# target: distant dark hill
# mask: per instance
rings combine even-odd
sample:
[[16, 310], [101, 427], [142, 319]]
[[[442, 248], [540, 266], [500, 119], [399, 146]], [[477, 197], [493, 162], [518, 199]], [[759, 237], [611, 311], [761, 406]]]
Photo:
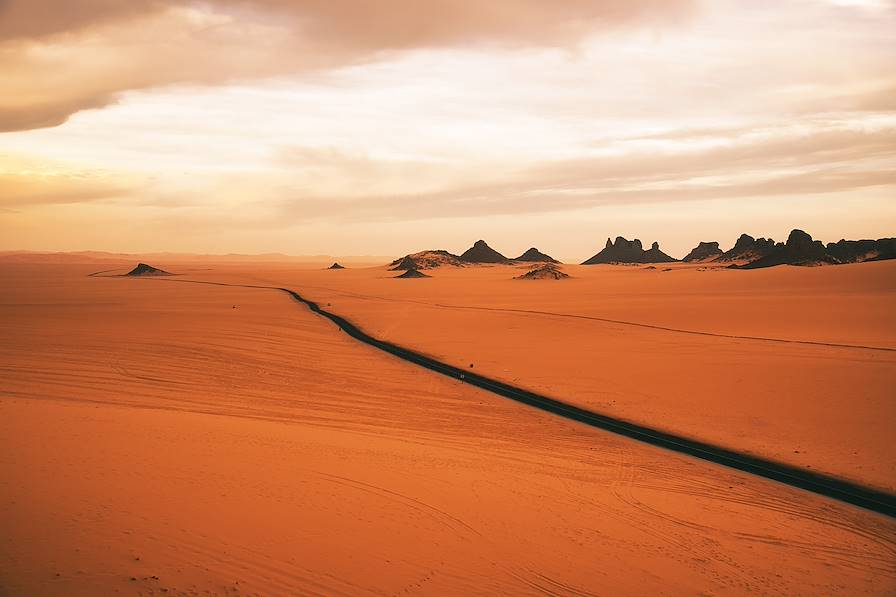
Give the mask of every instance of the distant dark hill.
[[747, 263], [755, 261], [768, 255], [775, 250], [776, 245], [774, 240], [763, 238], [756, 239], [750, 235], [742, 234], [736, 242], [733, 248], [721, 254], [716, 260], [720, 262], [740, 262]]
[[461, 267], [467, 265], [459, 257], [444, 250], [427, 250], [416, 253], [407, 255], [390, 263], [390, 269], [394, 271], [416, 269], [423, 270], [428, 269], [432, 269], [443, 266], [456, 266]]
[[604, 249], [583, 263], [583, 265], [623, 263], [658, 263], [673, 262], [677, 260], [662, 252], [657, 242], [652, 243], [651, 249], [645, 251], [639, 239], [629, 241], [622, 237], [617, 237], [614, 242], [608, 238]]
[[134, 277], [143, 276], [165, 276], [172, 275], [169, 272], [156, 268], [144, 263], [140, 263], [125, 275]]
[[541, 252], [536, 247], [532, 247], [516, 258], [512, 261], [527, 262], [541, 262], [558, 264], [560, 262]]
[[819, 241], [813, 240], [809, 234], [801, 230], [795, 229], [790, 234], [785, 245], [778, 245], [768, 254], [761, 258], [741, 266], [740, 269], [755, 269], [783, 265], [795, 265], [808, 266], [839, 263], [837, 259], [829, 255], [824, 245]]
[[615, 263], [632, 263], [639, 262], [644, 251], [640, 239], [630, 241], [620, 236], [614, 241], [608, 238], [604, 249], [583, 263], [585, 265]]
[[829, 243], [826, 247], [827, 253], [841, 263], [851, 263], [892, 259], [896, 259], [896, 238], [884, 238], [876, 240], [841, 240], [836, 243]]
[[409, 269], [401, 274], [394, 277], [397, 279], [420, 278], [430, 278], [430, 276], [422, 272], [417, 269]]
[[461, 260], [471, 263], [505, 263], [509, 261], [506, 257], [493, 249], [483, 240], [477, 240], [472, 247], [459, 256]]
[[700, 262], [711, 261], [717, 258], [723, 254], [718, 242], [712, 241], [714, 242], [701, 242], [681, 261], [688, 262]]
[[548, 279], [557, 280], [569, 278], [570, 276], [561, 270], [559, 266], [554, 263], [545, 263], [545, 264], [535, 267], [524, 274], [515, 277], [514, 279], [525, 280], [541, 280]]
[[645, 251], [640, 260], [641, 263], [660, 263], [677, 262], [678, 260], [666, 254], [660, 250], [658, 242], [653, 242], [650, 250]]
[[332, 265], [327, 268], [327, 269], [334, 270], [338, 270], [345, 269], [344, 266], [340, 265], [338, 262], [334, 262]]

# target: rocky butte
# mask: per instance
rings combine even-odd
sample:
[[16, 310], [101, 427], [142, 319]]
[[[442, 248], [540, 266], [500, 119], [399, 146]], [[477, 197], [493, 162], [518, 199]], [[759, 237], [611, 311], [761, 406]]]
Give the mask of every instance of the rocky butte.
[[639, 239], [630, 241], [620, 236], [613, 241], [608, 238], [604, 249], [583, 263], [583, 265], [623, 263], [661, 263], [678, 261], [661, 251], [657, 242], [652, 243], [651, 248], [645, 251]]
[[700, 242], [688, 255], [684, 257], [682, 261], [687, 262], [704, 262], [713, 261], [723, 254], [723, 252], [719, 247], [719, 242], [714, 241], [712, 242]]
[[733, 248], [725, 252], [718, 257], [717, 261], [724, 262], [748, 262], [757, 260], [771, 253], [775, 247], [775, 243], [772, 239], [761, 238], [757, 239], [747, 234], [742, 234], [736, 242]]

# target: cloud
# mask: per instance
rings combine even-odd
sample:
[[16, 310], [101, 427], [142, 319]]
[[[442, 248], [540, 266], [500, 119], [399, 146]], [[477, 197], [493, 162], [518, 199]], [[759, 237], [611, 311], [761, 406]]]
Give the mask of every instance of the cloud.
[[459, 0], [357, 2], [349, 0], [212, 0], [186, 3], [167, 0], [0, 0], [0, 132], [59, 125], [75, 112], [112, 103], [122, 92], [181, 83], [214, 84], [229, 81], [318, 71], [376, 59], [395, 51], [479, 43], [515, 46], [568, 46], [595, 30], [680, 19], [692, 9], [695, 0], [569, 0], [560, 4], [533, 0], [498, 0], [476, 3]]
[[[481, 173], [462, 176], [431, 171], [443, 185], [438, 190], [355, 196], [313, 194], [279, 201], [281, 213], [300, 220], [323, 218], [355, 220], [399, 220], [556, 212], [614, 204], [653, 203], [773, 196], [826, 194], [896, 184], [896, 164], [893, 159], [896, 131], [892, 127], [873, 131], [833, 128], [810, 133], [780, 132], [775, 136], [746, 134], [723, 145], [661, 151], [637, 149], [621, 154], [557, 160], [494, 173], [491, 179]], [[334, 154], [328, 166], [333, 176], [352, 179], [354, 172], [351, 161]]]
[[129, 196], [137, 188], [136, 181], [130, 181], [119, 175], [117, 176], [102, 171], [72, 168], [59, 165], [32, 161], [20, 157], [0, 154], [0, 207], [10, 211], [16, 207], [89, 203]]

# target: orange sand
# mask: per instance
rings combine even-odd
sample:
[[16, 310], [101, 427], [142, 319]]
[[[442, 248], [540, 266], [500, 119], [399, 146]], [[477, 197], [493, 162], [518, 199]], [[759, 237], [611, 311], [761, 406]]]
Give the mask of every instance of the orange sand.
[[[36, 595], [157, 594], [454, 594], [506, 592], [524, 594], [891, 594], [896, 588], [896, 521], [788, 487], [653, 448], [542, 413], [443, 378], [358, 344], [281, 293], [149, 279], [86, 278], [98, 266], [0, 264], [0, 537], [0, 593]], [[722, 364], [746, 355], [760, 363], [761, 351], [748, 342], [686, 336], [570, 319], [431, 307], [426, 301], [526, 308], [539, 304], [598, 312], [605, 295], [607, 312], [625, 312], [629, 276], [709, 277], [726, 273], [598, 270], [564, 282], [503, 281], [506, 267], [437, 272], [432, 280], [386, 281], [382, 269], [323, 272], [241, 266], [189, 272], [192, 279], [288, 281], [377, 333], [426, 345], [427, 352], [474, 360], [478, 369], [514, 377], [523, 385], [552, 384], [558, 397], [619, 402], [627, 388], [643, 387], [626, 408], [659, 395], [668, 410], [671, 391], [684, 389], [691, 366], [680, 357], [690, 350], [707, 379], [718, 381], [721, 364], [704, 355], [708, 342], [721, 342]], [[726, 437], [741, 438], [743, 412], [759, 412], [746, 382], [730, 386], [726, 404], [734, 409]], [[834, 441], [805, 422], [794, 428], [825, 447]], [[886, 343], [886, 332], [867, 324], [855, 336]], [[800, 359], [778, 346], [762, 362]], [[685, 323], [711, 325], [714, 311], [706, 308]], [[708, 403], [704, 413], [680, 411], [677, 422], [722, 411]], [[626, 350], [636, 347], [642, 364], [619, 365]], [[805, 362], [827, 359], [836, 370], [843, 358], [804, 353]], [[874, 359], [845, 357], [854, 366], [873, 372]], [[874, 301], [877, 291], [865, 288], [857, 312]], [[880, 377], [892, 376], [892, 361], [882, 353]], [[870, 322], [873, 316], [854, 314], [843, 326]], [[350, 297], [347, 292], [403, 299], [399, 301]], [[589, 352], [593, 365], [583, 369], [576, 351]], [[592, 386], [590, 398], [569, 390]], [[663, 379], [676, 362], [684, 371]], [[814, 459], [823, 448], [811, 445], [807, 454]], [[867, 471], [888, 471], [861, 460]], [[515, 346], [527, 337], [539, 346]]]
[[466, 368], [472, 362], [476, 371], [608, 414], [896, 491], [896, 453], [892, 449], [892, 423], [896, 418], [896, 352], [696, 335], [587, 319], [592, 317], [717, 334], [896, 348], [896, 261], [830, 267], [785, 267], [748, 271], [713, 270], [677, 265], [670, 271], [624, 266], [563, 266], [575, 279], [556, 281], [524, 281], [511, 279], [526, 268], [499, 266], [429, 270], [432, 280], [392, 280], [384, 267], [338, 271], [271, 269], [249, 276], [237, 270], [215, 272], [215, 279], [264, 281], [292, 287], [354, 321], [370, 333]]

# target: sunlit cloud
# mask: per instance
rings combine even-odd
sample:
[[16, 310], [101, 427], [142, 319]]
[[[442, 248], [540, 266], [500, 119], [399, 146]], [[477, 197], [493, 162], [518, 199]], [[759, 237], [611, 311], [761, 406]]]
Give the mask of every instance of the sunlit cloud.
[[[250, 251], [321, 252], [312, 237], [340, 242], [345, 229], [371, 252], [399, 250], [381, 231], [412, 222], [415, 238], [458, 239], [470, 225], [510, 234], [514, 221], [523, 229], [539, 218], [559, 228], [562, 217], [618, 227], [623, 211], [642, 225], [678, 206], [684, 223], [666, 232], [673, 246], [704, 235], [693, 229], [705, 214], [767, 225], [790, 221], [782, 201], [809, 205], [805, 213], [824, 214], [846, 198], [863, 209], [838, 213], [844, 226], [886, 231], [896, 225], [886, 198], [896, 196], [896, 75], [892, 74], [896, 25], [893, 3], [814, 0], [691, 2], [603, 0], [551, 4], [534, 0], [355, 3], [215, 0], [200, 3], [148, 0], [131, 2], [16, 0], [0, 3], [0, 132], [0, 234], [10, 248], [47, 246], [68, 222], [83, 223], [63, 238], [81, 249], [100, 238], [126, 249], [177, 237], [189, 229], [208, 233], [187, 235], [198, 251], [220, 235]], [[104, 237], [91, 220], [146, 233]], [[555, 240], [566, 253], [591, 251], [558, 232]], [[596, 236], [614, 236], [622, 231], [606, 229]]]

